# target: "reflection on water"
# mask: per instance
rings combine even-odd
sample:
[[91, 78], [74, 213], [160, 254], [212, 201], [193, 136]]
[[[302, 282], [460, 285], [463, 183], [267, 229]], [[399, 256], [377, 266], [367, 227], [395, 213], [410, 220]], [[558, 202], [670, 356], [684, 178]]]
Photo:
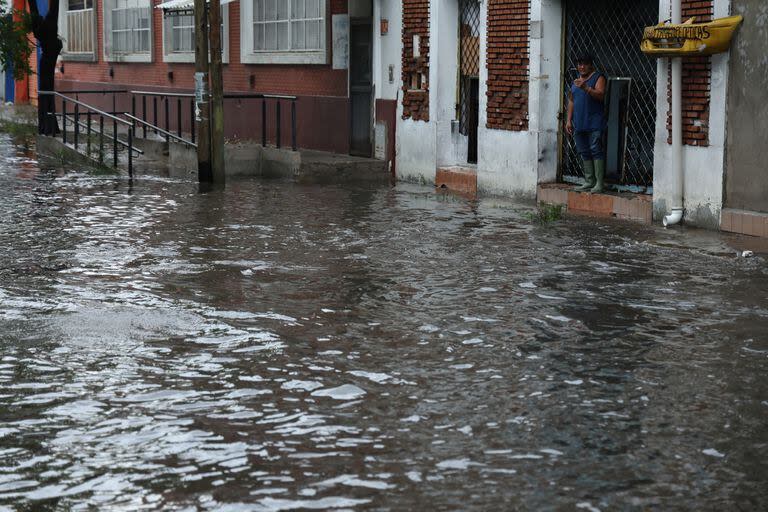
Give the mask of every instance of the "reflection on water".
[[226, 190], [199, 194], [194, 184], [157, 177], [140, 178], [129, 188], [126, 179], [40, 169], [34, 159], [1, 139], [0, 160], [0, 507], [133, 510], [456, 509], [488, 510], [759, 509], [768, 504], [767, 449], [768, 275], [761, 260], [730, 260], [645, 243], [654, 234], [635, 227], [572, 219], [549, 227], [533, 227], [517, 208], [488, 201], [473, 204], [441, 198], [420, 187], [366, 189], [304, 186], [264, 181], [230, 184]]

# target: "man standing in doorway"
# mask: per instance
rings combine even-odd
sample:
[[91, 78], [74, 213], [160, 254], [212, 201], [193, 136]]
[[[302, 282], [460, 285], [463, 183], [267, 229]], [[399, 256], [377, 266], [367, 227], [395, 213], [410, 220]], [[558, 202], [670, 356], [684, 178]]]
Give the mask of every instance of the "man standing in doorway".
[[575, 190], [597, 193], [603, 192], [605, 173], [605, 156], [602, 139], [603, 131], [605, 126], [604, 111], [604, 103], [606, 84], [606, 78], [596, 71], [593, 58], [589, 55], [582, 55], [577, 60], [577, 69], [579, 77], [575, 79], [569, 91], [569, 99], [567, 117], [566, 131], [573, 136], [577, 150], [583, 161], [586, 183]]

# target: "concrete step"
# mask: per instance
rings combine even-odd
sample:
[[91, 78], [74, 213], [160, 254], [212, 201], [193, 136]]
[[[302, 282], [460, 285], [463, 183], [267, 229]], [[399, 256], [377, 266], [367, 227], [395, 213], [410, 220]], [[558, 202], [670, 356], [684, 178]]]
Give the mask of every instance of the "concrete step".
[[449, 190], [464, 195], [475, 197], [477, 194], [477, 172], [475, 168], [464, 166], [449, 166], [436, 169], [435, 188]]
[[[265, 178], [288, 179], [302, 183], [313, 183], [342, 184], [357, 183], [388, 184], [391, 179], [391, 174], [385, 161], [340, 154], [306, 150], [294, 151], [288, 148], [263, 147], [259, 144], [248, 142], [238, 142], [225, 145], [225, 167], [227, 177], [232, 178], [260, 177]], [[170, 147], [170, 166], [192, 170], [196, 169], [196, 153], [194, 148], [171, 142]]]
[[542, 203], [566, 206], [569, 213], [579, 214], [600, 217], [613, 217], [648, 224], [652, 224], [652, 196], [643, 194], [610, 192], [598, 193], [580, 192], [573, 190], [575, 185], [556, 183], [554, 184], [542, 184], [538, 186], [537, 202]]

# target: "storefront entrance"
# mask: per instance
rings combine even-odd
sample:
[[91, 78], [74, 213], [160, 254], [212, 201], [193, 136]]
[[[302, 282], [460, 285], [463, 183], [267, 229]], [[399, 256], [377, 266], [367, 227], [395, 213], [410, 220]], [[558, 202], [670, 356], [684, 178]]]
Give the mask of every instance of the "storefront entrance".
[[[594, 57], [597, 69], [607, 77], [609, 90], [605, 100], [608, 125], [605, 135], [607, 182], [641, 192], [648, 192], [653, 183], [654, 140], [655, 136], [657, 76], [656, 60], [645, 56], [640, 52], [639, 44], [643, 28], [658, 23], [658, 0], [565, 0], [565, 15], [563, 112], [566, 112], [568, 88], [576, 77], [576, 60], [579, 54], [588, 53]], [[561, 152], [559, 175], [562, 181], [577, 182], [583, 174], [580, 160], [571, 137], [566, 134], [561, 125]]]

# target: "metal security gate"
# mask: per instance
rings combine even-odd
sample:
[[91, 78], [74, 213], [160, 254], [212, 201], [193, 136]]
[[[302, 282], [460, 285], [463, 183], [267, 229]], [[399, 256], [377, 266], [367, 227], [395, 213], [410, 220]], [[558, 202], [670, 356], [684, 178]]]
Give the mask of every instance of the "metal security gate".
[[[564, 58], [564, 109], [567, 104], [567, 92], [572, 82], [577, 76], [575, 62], [579, 54], [588, 53], [594, 57], [597, 69], [609, 79], [609, 84], [630, 84], [626, 102], [621, 115], [621, 130], [620, 163], [615, 175], [608, 174], [608, 181], [618, 185], [631, 186], [635, 189], [651, 187], [653, 182], [653, 161], [656, 117], [657, 113], [656, 105], [657, 75], [656, 60], [643, 55], [639, 49], [643, 28], [658, 23], [658, 0], [566, 0], [566, 32]], [[572, 138], [563, 131], [563, 142], [561, 168], [561, 176], [564, 181], [574, 181], [583, 175], [581, 163]], [[630, 79], [620, 81], [611, 78]]]
[[460, 63], [459, 106], [460, 133], [468, 137], [468, 149], [467, 162], [472, 163], [477, 163], [478, 122], [479, 124], [479, 79], [480, 49], [479, 45], [480, 35], [480, 5], [479, 0], [460, 0], [459, 7], [460, 18], [459, 31], [459, 59]]

